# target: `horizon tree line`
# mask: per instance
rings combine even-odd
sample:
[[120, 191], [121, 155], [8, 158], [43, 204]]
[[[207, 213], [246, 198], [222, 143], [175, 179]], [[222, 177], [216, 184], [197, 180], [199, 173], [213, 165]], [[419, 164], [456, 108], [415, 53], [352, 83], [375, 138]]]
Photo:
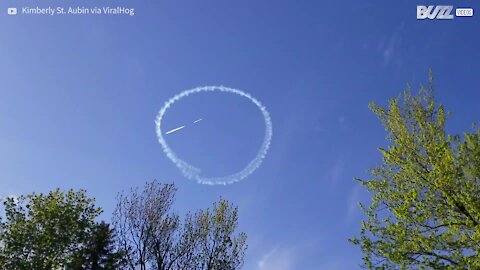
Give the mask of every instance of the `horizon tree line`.
[[112, 222], [96, 221], [103, 210], [95, 205], [95, 199], [88, 197], [85, 190], [70, 190], [63, 192], [59, 188], [46, 194], [33, 193], [16, 197], [9, 197], [4, 200], [4, 218], [0, 218], [0, 269], [17, 270], [50, 270], [54, 269], [77, 270], [81, 269], [94, 270], [122, 269], [133, 270], [179, 270], [183, 269], [202, 270], [233, 270], [242, 268], [247, 247], [245, 233], [237, 233], [238, 223], [238, 208], [224, 199], [214, 203], [212, 207], [187, 213], [182, 219], [172, 208], [177, 189], [173, 183], [162, 184], [155, 180], [147, 183], [142, 189], [136, 188], [118, 195], [115, 209], [112, 216]]

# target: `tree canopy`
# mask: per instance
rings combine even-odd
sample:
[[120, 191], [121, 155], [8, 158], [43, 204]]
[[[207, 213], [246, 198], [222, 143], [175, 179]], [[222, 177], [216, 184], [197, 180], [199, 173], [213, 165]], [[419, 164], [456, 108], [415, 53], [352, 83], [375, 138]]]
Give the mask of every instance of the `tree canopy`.
[[120, 194], [113, 217], [113, 223], [117, 234], [117, 244], [126, 252], [127, 268], [133, 270], [137, 269], [178, 270], [188, 269], [195, 270], [233, 270], [242, 268], [244, 255], [246, 248], [246, 236], [243, 232], [235, 235], [238, 224], [238, 209], [223, 199], [213, 205], [212, 209], [199, 210], [194, 214], [188, 213], [183, 221], [171, 209], [177, 189], [173, 184], [162, 184], [155, 181], [146, 184], [143, 190], [134, 189], [126, 194]]
[[182, 219], [172, 209], [176, 188], [173, 184], [164, 184], [154, 181], [146, 184], [143, 190], [135, 189], [119, 195], [111, 226], [103, 221], [96, 221], [103, 210], [95, 205], [95, 200], [87, 196], [84, 190], [77, 191], [69, 190], [65, 192], [58, 189], [47, 194], [34, 193], [16, 198], [10, 197], [4, 201], [5, 218], [0, 220], [0, 269], [31, 270], [50, 270], [54, 269], [77, 270], [151, 269], [166, 270], [234, 270], [242, 268], [246, 244], [246, 234], [236, 233], [238, 222], [238, 209], [230, 203], [222, 199], [212, 207], [197, 211], [193, 214], [189, 213]]
[[66, 270], [104, 270], [121, 269], [125, 265], [124, 252], [115, 245], [115, 233], [111, 226], [103, 221], [102, 222], [95, 224], [83, 246], [72, 256], [72, 258], [66, 267]]
[[72, 254], [79, 250], [82, 244], [88, 237], [89, 230], [94, 224], [94, 220], [102, 211], [94, 205], [94, 200], [87, 197], [85, 191], [74, 192], [72, 189], [65, 193], [57, 189], [45, 195], [35, 193], [17, 198], [8, 198], [4, 203], [6, 220], [0, 223], [1, 232], [0, 237], [0, 261], [5, 269], [31, 269], [46, 270], [57, 269], [67, 264]]
[[448, 134], [445, 126], [449, 115], [442, 104], [438, 104], [434, 98], [433, 81], [431, 75], [428, 87], [421, 87], [418, 95], [412, 95], [409, 87], [402, 96], [391, 100], [386, 108], [371, 102], [370, 108], [379, 118], [387, 130], [389, 146], [385, 149], [379, 149], [383, 156], [383, 163], [371, 170], [372, 180], [359, 180], [371, 195], [373, 201], [369, 207], [361, 205], [366, 215], [359, 237], [355, 237], [350, 241], [360, 246], [364, 255], [363, 266], [370, 269], [480, 269], [480, 130], [475, 127], [472, 132], [466, 132], [461, 136]]

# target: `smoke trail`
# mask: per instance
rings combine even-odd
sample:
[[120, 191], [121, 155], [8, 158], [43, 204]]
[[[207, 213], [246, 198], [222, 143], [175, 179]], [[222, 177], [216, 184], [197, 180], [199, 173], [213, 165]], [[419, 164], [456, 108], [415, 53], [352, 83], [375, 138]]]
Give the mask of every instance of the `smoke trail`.
[[[249, 94], [237, 89], [230, 88], [222, 86], [207, 86], [203, 87], [199, 87], [181, 92], [168, 100], [160, 110], [155, 120], [156, 126], [156, 130], [158, 141], [162, 147], [165, 154], [180, 170], [185, 177], [195, 180], [199, 183], [203, 184], [214, 185], [221, 184], [225, 185], [237, 182], [247, 177], [257, 169], [259, 168], [268, 151], [271, 142], [273, 131], [273, 127], [269, 113], [263, 105], [259, 101]], [[161, 127], [162, 120], [167, 110], [176, 102], [183, 98], [193, 94], [201, 93], [204, 92], [221, 92], [234, 94], [246, 98], [256, 105], [263, 115], [265, 124], [265, 132], [263, 142], [257, 154], [248, 164], [245, 168], [238, 172], [230, 175], [218, 177], [209, 177], [201, 176], [201, 169], [195, 167], [184, 161], [177, 156], [164, 139]]]
[[169, 131], [168, 130], [165, 134], [167, 135], [171, 133], [175, 132], [184, 128], [185, 128], [185, 126], [181, 126], [179, 127], [178, 127]]

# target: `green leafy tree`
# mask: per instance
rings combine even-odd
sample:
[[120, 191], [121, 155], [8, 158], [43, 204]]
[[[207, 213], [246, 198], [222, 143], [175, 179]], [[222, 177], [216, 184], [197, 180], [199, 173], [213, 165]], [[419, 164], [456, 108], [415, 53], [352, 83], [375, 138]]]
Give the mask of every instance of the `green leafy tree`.
[[214, 203], [212, 210], [208, 209], [197, 212], [197, 225], [199, 229], [199, 248], [197, 266], [195, 269], [211, 270], [231, 270], [240, 269], [243, 265], [243, 258], [247, 247], [246, 242], [247, 234], [241, 233], [235, 236], [234, 233], [238, 225], [238, 208], [222, 199], [218, 203]]
[[88, 237], [90, 228], [94, 226], [94, 220], [101, 212], [100, 208], [95, 207], [93, 199], [87, 197], [85, 191], [74, 192], [72, 189], [65, 193], [57, 189], [45, 195], [35, 193], [17, 198], [9, 198], [4, 202], [6, 219], [0, 223], [0, 247], [2, 269], [29, 270], [33, 269], [40, 270], [62, 269]]
[[379, 149], [383, 156], [383, 163], [370, 171], [374, 177], [370, 180], [359, 180], [371, 194], [373, 203], [368, 207], [361, 205], [366, 215], [359, 237], [349, 240], [359, 246], [364, 254], [364, 267], [371, 269], [480, 269], [480, 130], [476, 129], [470, 133], [466, 132], [463, 137], [448, 135], [445, 129], [445, 125], [448, 115], [442, 105], [435, 102], [433, 91], [433, 81], [430, 75], [430, 85], [426, 88], [422, 86], [418, 95], [411, 95], [409, 87], [401, 97], [390, 100], [389, 105], [384, 107], [371, 103], [370, 107], [382, 121], [388, 133], [389, 145], [387, 149]]
[[102, 222], [95, 225], [95, 226], [91, 231], [86, 243], [81, 249], [76, 252], [67, 267], [68, 270], [109, 270], [120, 269], [124, 264], [124, 253], [116, 249], [114, 238], [114, 230], [110, 228], [110, 225], [104, 222]]

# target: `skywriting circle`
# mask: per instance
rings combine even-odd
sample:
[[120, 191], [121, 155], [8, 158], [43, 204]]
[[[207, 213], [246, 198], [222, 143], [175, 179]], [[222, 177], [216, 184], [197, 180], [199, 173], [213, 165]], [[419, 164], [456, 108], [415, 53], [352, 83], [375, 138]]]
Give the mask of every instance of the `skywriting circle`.
[[[163, 149], [163, 151], [166, 155], [178, 168], [186, 178], [198, 181], [198, 183], [212, 185], [225, 185], [234, 183], [246, 178], [256, 170], [259, 168], [269, 149], [271, 142], [273, 132], [272, 123], [269, 112], [267, 110], [259, 101], [250, 94], [237, 89], [220, 86], [204, 86], [186, 90], [169, 99], [160, 110], [156, 117], [155, 123], [158, 140]], [[264, 140], [256, 155], [248, 164], [245, 168], [235, 173], [226, 176], [214, 177], [201, 176], [201, 169], [196, 167], [181, 159], [180, 159], [170, 147], [164, 138], [161, 125], [164, 115], [171, 106], [183, 98], [196, 94], [204, 93], [206, 92], [220, 92], [234, 94], [247, 99], [253, 103], [261, 112], [264, 119], [265, 129]]]

